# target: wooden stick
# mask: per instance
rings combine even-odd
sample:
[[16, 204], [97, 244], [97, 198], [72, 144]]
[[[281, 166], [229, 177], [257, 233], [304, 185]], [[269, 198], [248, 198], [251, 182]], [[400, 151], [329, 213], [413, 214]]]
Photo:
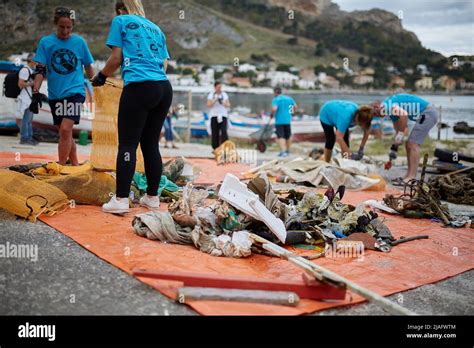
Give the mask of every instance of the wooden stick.
[[469, 167], [461, 169], [445, 174], [445, 176], [449, 176], [454, 175], [470, 170], [474, 168], [474, 167]]
[[449, 225], [450, 223], [448, 219], [442, 210], [432, 197], [428, 194], [426, 194], [431, 204], [436, 210], [442, 219], [445, 224], [445, 225]]
[[427, 154], [425, 154], [423, 162], [422, 172], [421, 175], [420, 184], [420, 188], [423, 189], [422, 187], [424, 183], [426, 173], [426, 169], [429, 157], [429, 155]]
[[323, 267], [298, 256], [275, 244], [261, 237], [254, 234], [250, 234], [252, 239], [256, 242], [261, 243], [263, 248], [271, 252], [303, 269], [313, 276], [320, 280], [334, 284], [345, 285], [348, 289], [377, 304], [393, 314], [402, 315], [415, 315], [415, 313], [395, 303], [368, 289], [364, 288], [353, 282]]

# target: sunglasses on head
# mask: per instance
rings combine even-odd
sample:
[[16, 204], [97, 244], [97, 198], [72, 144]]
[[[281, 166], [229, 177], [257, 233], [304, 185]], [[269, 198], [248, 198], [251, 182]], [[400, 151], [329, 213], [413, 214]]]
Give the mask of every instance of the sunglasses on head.
[[57, 9], [55, 12], [56, 15], [63, 16], [69, 16], [71, 15], [71, 11], [67, 9]]

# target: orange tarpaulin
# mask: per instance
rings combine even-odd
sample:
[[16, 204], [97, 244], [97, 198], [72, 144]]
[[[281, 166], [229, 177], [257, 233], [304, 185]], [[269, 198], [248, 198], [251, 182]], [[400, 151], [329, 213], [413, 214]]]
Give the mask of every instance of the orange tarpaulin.
[[[284, 280], [301, 280], [301, 270], [284, 260], [258, 255], [254, 255], [245, 259], [235, 259], [214, 257], [200, 252], [192, 246], [181, 246], [151, 241], [134, 235], [131, 225], [132, 217], [141, 210], [135, 210], [126, 217], [120, 217], [104, 214], [96, 207], [79, 206], [58, 216], [40, 218], [44, 222], [67, 235], [101, 258], [129, 273], [135, 268], [198, 273], [234, 275]], [[411, 220], [396, 216], [386, 215], [386, 222], [395, 237], [428, 234], [430, 239], [411, 242], [394, 247], [391, 253], [366, 251], [363, 259], [319, 259], [314, 261], [382, 295], [388, 295], [438, 281], [471, 269], [474, 265], [473, 253], [474, 249], [472, 230], [464, 229], [443, 228], [440, 224], [426, 220]], [[189, 304], [199, 313], [207, 315], [263, 315], [267, 314], [282, 315], [299, 315], [337, 306], [359, 302], [362, 298], [354, 294], [351, 302], [349, 293], [345, 302], [327, 303], [303, 299], [296, 308], [260, 304], [200, 301]], [[174, 299], [179, 283], [147, 279], [140, 279]], [[369, 198], [382, 198], [382, 193], [348, 192], [343, 201], [353, 204]]]
[[[195, 182], [196, 184], [213, 183], [218, 183], [222, 180], [226, 173], [231, 173], [240, 177], [241, 173], [249, 169], [248, 165], [242, 164], [223, 165], [217, 166], [215, 159], [203, 158], [193, 158], [190, 162], [199, 168], [201, 173]], [[57, 156], [55, 155], [31, 154], [19, 152], [0, 152], [0, 167], [4, 167], [23, 164], [36, 163], [46, 163], [52, 161], [57, 161]], [[89, 155], [79, 155], [79, 161], [82, 162], [89, 159]], [[163, 158], [163, 163], [171, 159], [169, 158]]]
[[[235, 259], [214, 257], [200, 252], [193, 247], [168, 244], [152, 241], [137, 236], [133, 233], [131, 222], [135, 214], [144, 211], [137, 208], [125, 217], [119, 217], [102, 213], [99, 207], [78, 206], [62, 214], [52, 217], [42, 217], [41, 220], [70, 237], [99, 257], [128, 273], [137, 268], [196, 273], [234, 275], [283, 280], [300, 280], [302, 271], [285, 260], [255, 254], [245, 259]], [[396, 238], [424, 234], [430, 235], [430, 239], [410, 242], [394, 247], [390, 254], [367, 250], [362, 259], [334, 258], [324, 258], [313, 261], [347, 278], [384, 296], [414, 288], [450, 277], [474, 268], [474, 246], [472, 229], [444, 228], [441, 224], [424, 219], [416, 220], [381, 213], [386, 219], [386, 223]], [[190, 303], [191, 307], [201, 314], [212, 315], [300, 315], [338, 306], [357, 303], [363, 300], [360, 296], [349, 293], [345, 301], [327, 303], [303, 299], [297, 307], [292, 307], [245, 303], [198, 301]], [[203, 172], [198, 182], [216, 182], [222, 180], [227, 172], [240, 173], [246, 166], [227, 165], [218, 167], [213, 160], [202, 159], [198, 160], [190, 159], [192, 163], [200, 166]], [[173, 299], [181, 283], [148, 279], [140, 279]], [[370, 199], [382, 199], [385, 192], [347, 192], [342, 202], [354, 204]], [[167, 210], [164, 204], [161, 210]]]

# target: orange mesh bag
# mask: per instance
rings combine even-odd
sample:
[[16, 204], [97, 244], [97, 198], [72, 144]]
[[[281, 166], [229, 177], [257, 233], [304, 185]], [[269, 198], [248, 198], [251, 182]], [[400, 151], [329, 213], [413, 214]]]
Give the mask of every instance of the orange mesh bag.
[[[110, 85], [105, 85], [94, 89], [95, 113], [92, 125], [92, 139], [91, 162], [92, 166], [98, 170], [116, 170], [116, 159], [118, 148], [118, 129], [117, 122], [119, 103], [122, 91], [122, 82], [113, 80], [113, 84], [119, 87], [114, 87]], [[144, 168], [143, 157], [140, 148], [137, 151], [137, 171], [144, 172]]]
[[40, 181], [20, 173], [4, 169], [0, 169], [0, 208], [8, 211], [16, 215], [35, 222], [39, 215], [44, 214], [51, 216], [59, 212], [64, 210], [68, 207], [69, 201], [65, 193], [59, 189], [45, 182]]

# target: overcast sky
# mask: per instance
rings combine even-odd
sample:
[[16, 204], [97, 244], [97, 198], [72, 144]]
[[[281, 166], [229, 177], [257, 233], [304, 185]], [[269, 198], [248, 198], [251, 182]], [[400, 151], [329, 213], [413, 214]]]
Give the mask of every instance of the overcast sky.
[[400, 10], [403, 17], [402, 22], [405, 29], [412, 31], [416, 34], [424, 46], [439, 52], [447, 56], [455, 54], [463, 54], [474, 55], [474, 0], [333, 0], [344, 11], [365, 10], [375, 8], [380, 8], [394, 13], [398, 16]]

